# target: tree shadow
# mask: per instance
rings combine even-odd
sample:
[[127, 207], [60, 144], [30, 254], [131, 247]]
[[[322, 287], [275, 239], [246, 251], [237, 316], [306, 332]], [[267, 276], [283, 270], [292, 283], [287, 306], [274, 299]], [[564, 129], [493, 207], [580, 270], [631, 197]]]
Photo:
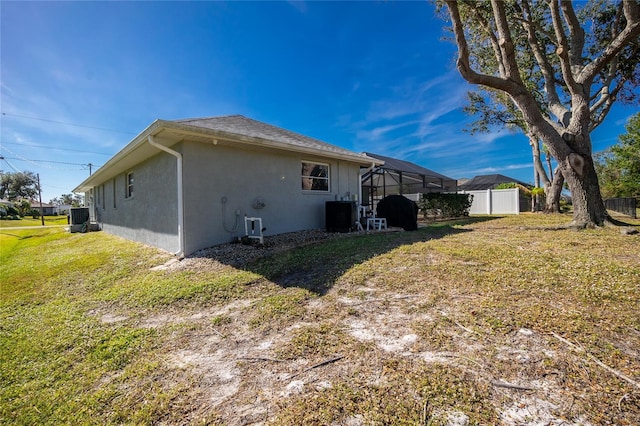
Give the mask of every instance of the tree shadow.
[[461, 233], [473, 231], [455, 226], [495, 220], [495, 217], [482, 217], [480, 218], [468, 218], [457, 221], [442, 222], [423, 225], [416, 231], [380, 232], [350, 235], [344, 238], [331, 239], [313, 244], [295, 248], [264, 257], [243, 265], [241, 269], [259, 274], [270, 281], [284, 288], [294, 287], [303, 288], [321, 296], [326, 294], [333, 286], [337, 279], [352, 267], [404, 245], [438, 239]]

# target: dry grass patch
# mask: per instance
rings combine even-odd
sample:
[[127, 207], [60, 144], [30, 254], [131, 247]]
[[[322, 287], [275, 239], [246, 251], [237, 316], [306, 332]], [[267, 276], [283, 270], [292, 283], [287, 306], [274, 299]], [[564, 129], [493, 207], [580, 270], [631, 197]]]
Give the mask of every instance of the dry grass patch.
[[[640, 344], [640, 238], [610, 228], [577, 232], [555, 228], [571, 219], [566, 216], [523, 215], [519, 217], [473, 219], [429, 225], [416, 232], [383, 232], [336, 238], [254, 260], [239, 268], [204, 256], [151, 271], [168, 260], [167, 254], [97, 233], [71, 237], [42, 230], [21, 239], [3, 252], [3, 278], [0, 337], [3, 350], [0, 358], [2, 417], [16, 424], [100, 423], [105, 424], [275, 424], [344, 425], [548, 424], [555, 425], [640, 424]], [[42, 253], [52, 253], [42, 261], [51, 271], [41, 274], [27, 260]]]

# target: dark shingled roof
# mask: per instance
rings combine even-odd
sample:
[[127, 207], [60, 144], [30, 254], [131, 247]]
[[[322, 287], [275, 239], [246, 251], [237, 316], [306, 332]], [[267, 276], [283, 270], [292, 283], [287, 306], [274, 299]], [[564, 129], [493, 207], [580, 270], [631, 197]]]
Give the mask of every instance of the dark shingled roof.
[[278, 127], [239, 115], [174, 120], [173, 122], [187, 125], [225, 132], [232, 134], [256, 138], [264, 139], [300, 147], [310, 148], [322, 151], [330, 152], [335, 154], [354, 155], [362, 155], [346, 149], [297, 133]]
[[493, 189], [497, 186], [504, 183], [517, 183], [522, 185], [526, 187], [531, 187], [531, 185], [513, 178], [509, 177], [499, 174], [493, 174], [489, 175], [483, 175], [477, 176], [470, 180], [458, 186], [458, 189], [467, 191], [476, 190], [480, 190]]

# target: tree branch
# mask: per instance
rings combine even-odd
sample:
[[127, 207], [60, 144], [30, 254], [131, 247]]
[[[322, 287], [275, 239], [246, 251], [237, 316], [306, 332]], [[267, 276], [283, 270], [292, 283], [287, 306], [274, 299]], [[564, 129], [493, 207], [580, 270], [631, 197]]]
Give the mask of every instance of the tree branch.
[[457, 68], [463, 78], [473, 84], [479, 84], [510, 93], [518, 91], [518, 87], [512, 82], [505, 79], [475, 72], [470, 65], [470, 53], [458, 7], [457, 1], [453, 0], [447, 0], [446, 2], [452, 22], [452, 26], [458, 50]]
[[494, 50], [494, 55], [498, 61], [500, 69], [500, 75], [504, 76], [506, 71], [505, 71], [503, 62], [500, 59], [500, 49], [499, 45], [498, 40], [491, 28], [489, 22], [480, 14], [476, 8], [471, 8], [473, 14], [476, 19], [480, 25], [484, 30], [488, 37], [492, 46], [493, 52]]
[[571, 39], [570, 42], [570, 48], [569, 57], [572, 69], [576, 75], [582, 68], [583, 62], [582, 55], [584, 48], [585, 38], [585, 34], [575, 13], [572, 2], [568, 0], [561, 0], [561, 5], [562, 11], [568, 26]]
[[623, 1], [623, 10], [627, 23], [626, 27], [610, 42], [601, 55], [585, 66], [578, 76], [576, 81], [583, 82], [591, 82], [599, 72], [613, 60], [623, 48], [640, 35], [640, 5], [635, 1]]
[[522, 24], [527, 34], [527, 40], [542, 73], [544, 81], [544, 89], [546, 94], [548, 107], [551, 112], [566, 126], [568, 124], [570, 113], [568, 109], [561, 103], [557, 92], [554, 72], [546, 54], [540, 46], [539, 41], [534, 28], [536, 23], [532, 20], [532, 15], [529, 1], [523, 1], [523, 6], [525, 14]]
[[516, 60], [514, 46], [507, 20], [504, 1], [499, 0], [491, 0], [491, 5], [493, 10], [496, 27], [499, 37], [498, 42], [500, 49], [500, 58], [503, 65], [505, 73], [504, 77], [517, 83], [522, 84], [522, 81], [520, 77], [519, 70]]
[[563, 27], [558, 4], [555, 0], [549, 2], [554, 30], [559, 44], [556, 53], [559, 59], [561, 71], [565, 82], [572, 96], [578, 95], [582, 93], [581, 87], [577, 84], [574, 78], [569, 55], [570, 49], [565, 32]]
[[590, 132], [594, 130], [602, 123], [609, 112], [617, 96], [618, 92], [623, 88], [624, 82], [622, 82], [606, 95], [608, 96], [602, 96], [601, 100], [604, 101], [604, 105], [599, 101], [600, 105], [597, 106], [603, 108], [597, 113], [597, 109], [592, 107], [592, 117], [589, 129]]

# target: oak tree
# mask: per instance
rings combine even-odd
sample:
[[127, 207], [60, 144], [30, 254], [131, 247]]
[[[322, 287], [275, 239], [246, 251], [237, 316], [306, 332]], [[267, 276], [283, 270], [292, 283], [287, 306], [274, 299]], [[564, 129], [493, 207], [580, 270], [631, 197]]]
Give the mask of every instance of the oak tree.
[[27, 171], [23, 172], [4, 172], [0, 171], [0, 198], [5, 198], [11, 201], [23, 199], [32, 199], [37, 195], [39, 190], [37, 177], [35, 173]]
[[[578, 4], [578, 8], [569, 0], [525, 0], [480, 2], [468, 0], [446, 0], [445, 2], [458, 51], [457, 69], [466, 81], [504, 93], [519, 110], [529, 131], [543, 142], [555, 159], [572, 195], [574, 211], [572, 226], [590, 227], [612, 222], [603, 203], [593, 159], [591, 133], [605, 118], [616, 100], [634, 102], [636, 95], [634, 90], [640, 80], [639, 62], [640, 4], [637, 0], [612, 2], [592, 1]], [[540, 79], [527, 80], [525, 76], [533, 72], [540, 74]]]

